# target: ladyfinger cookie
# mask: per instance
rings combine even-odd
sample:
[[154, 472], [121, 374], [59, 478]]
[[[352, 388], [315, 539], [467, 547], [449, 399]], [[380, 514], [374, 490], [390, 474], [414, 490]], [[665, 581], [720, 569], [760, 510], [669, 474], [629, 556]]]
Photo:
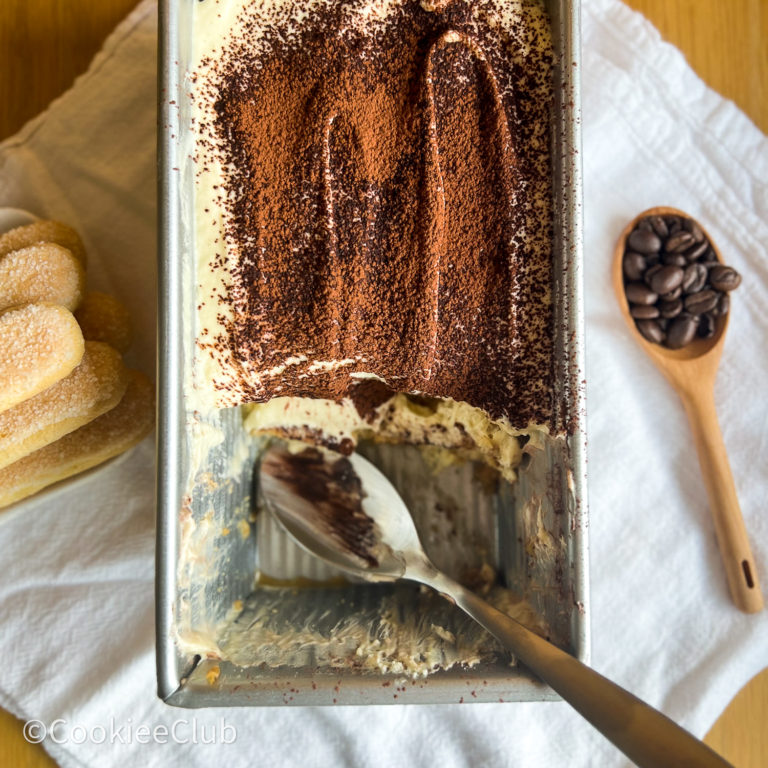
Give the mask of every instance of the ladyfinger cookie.
[[17, 250], [40, 243], [51, 242], [66, 247], [85, 267], [86, 263], [86, 255], [84, 246], [81, 239], [75, 230], [63, 223], [50, 220], [40, 220], [24, 226], [18, 227], [0, 235], [0, 257]]
[[86, 294], [74, 315], [80, 325], [85, 340], [103, 341], [124, 354], [132, 343], [132, 324], [128, 311], [120, 301], [112, 296], [101, 292], [93, 291]]
[[37, 395], [0, 414], [0, 469], [39, 449], [91, 421], [112, 408], [120, 401], [127, 387], [127, 375], [120, 354], [109, 346], [99, 342], [85, 342], [85, 351], [81, 362], [68, 376]]
[[81, 330], [73, 315], [65, 308], [54, 304], [36, 303], [11, 308], [0, 312], [0, 413], [5, 411], [30, 398], [34, 397], [71, 373], [81, 361], [84, 353], [84, 342]]
[[127, 372], [128, 384], [125, 394], [116, 407], [86, 425], [22, 459], [0, 470], [0, 508], [7, 506], [59, 481], [91, 468], [127, 450], [136, 444], [151, 431], [154, 421], [154, 389], [152, 383], [141, 373], [131, 370]]
[[73, 312], [79, 305], [83, 297], [85, 282], [85, 272], [82, 265], [69, 250], [55, 243], [42, 243], [13, 251], [4, 256], [0, 256], [0, 310], [22, 304], [45, 302], [61, 305]]

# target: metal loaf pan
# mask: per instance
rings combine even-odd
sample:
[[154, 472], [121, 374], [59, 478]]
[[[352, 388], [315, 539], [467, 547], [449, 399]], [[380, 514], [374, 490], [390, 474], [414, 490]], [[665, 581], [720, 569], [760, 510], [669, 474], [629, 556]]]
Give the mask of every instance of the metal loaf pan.
[[[254, 517], [253, 469], [260, 445], [244, 436], [238, 410], [224, 410], [205, 420], [185, 409], [186, 375], [193, 346], [194, 277], [189, 179], [183, 172], [189, 135], [185, 76], [190, 58], [191, 3], [186, 0], [161, 0], [159, 86], [160, 240], [159, 289], [159, 429], [156, 610], [158, 694], [167, 703], [184, 707], [266, 705], [486, 702], [557, 699], [553, 691], [507, 659], [415, 678], [397, 670], [370, 672], [343, 661], [321, 663], [318, 648], [298, 638], [289, 658], [278, 645], [253, 644], [251, 664], [229, 661], [213, 639], [224, 622], [247, 628], [257, 614], [274, 616], [270, 629], [285, 639], [307, 629], [331, 639], [343, 635], [345, 620], [354, 613], [381, 631], [376, 611], [382, 597], [393, 601], [401, 615], [423, 610], [423, 594], [407, 586], [351, 585], [342, 588], [269, 590], [254, 586], [254, 573], [267, 562], [313, 579], [328, 575], [294, 550], [263, 521]], [[522, 593], [549, 626], [552, 640], [585, 662], [589, 656], [583, 362], [580, 129], [580, 12], [578, 0], [547, 0], [557, 56], [553, 120], [555, 326], [558, 367], [555, 378], [559, 437], [551, 440], [513, 485], [486, 499], [467, 486], [472, 467], [441, 480], [475, 536], [482, 528], [494, 562], [509, 586]], [[374, 446], [372, 456], [395, 479], [406, 499], [419, 504], [406, 470], [414, 457]], [[458, 634], [477, 632], [454, 608], [437, 599], [434, 621], [450, 624]], [[538, 557], [542, 535], [557, 546], [554, 556]]]

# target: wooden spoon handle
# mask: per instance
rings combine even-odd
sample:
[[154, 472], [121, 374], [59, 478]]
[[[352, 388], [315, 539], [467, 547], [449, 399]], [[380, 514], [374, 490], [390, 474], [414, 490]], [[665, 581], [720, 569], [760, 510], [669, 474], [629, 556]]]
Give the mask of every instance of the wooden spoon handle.
[[763, 610], [763, 600], [754, 559], [752, 554], [715, 408], [713, 390], [707, 386], [688, 392], [681, 392], [681, 397], [689, 420], [714, 521], [715, 530], [729, 586], [734, 602], [740, 610], [751, 614]]

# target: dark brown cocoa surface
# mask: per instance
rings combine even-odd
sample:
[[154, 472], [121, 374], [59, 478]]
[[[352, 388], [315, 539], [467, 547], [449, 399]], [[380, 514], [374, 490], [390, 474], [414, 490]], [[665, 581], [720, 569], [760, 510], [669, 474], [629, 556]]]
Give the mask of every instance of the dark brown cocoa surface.
[[[214, 120], [198, 127], [209, 148], [230, 170], [218, 202], [226, 212], [226, 249], [238, 256], [229, 291], [217, 300], [234, 309], [234, 321], [214, 343], [220, 356], [231, 356], [242, 376], [236, 387], [248, 402], [286, 395], [339, 399], [354, 393], [356, 371], [374, 372], [394, 390], [462, 400], [523, 427], [530, 420], [548, 424], [552, 413], [551, 212], [550, 162], [551, 56], [548, 41], [537, 39], [532, 27], [509, 34], [472, 20], [477, 9], [493, 14], [494, 2], [455, 0], [427, 13], [418, 2], [409, 2], [372, 36], [347, 27], [343, 11], [359, 3], [337, 3], [309, 13], [298, 35], [285, 35], [279, 27], [263, 30], [258, 47], [250, 45], [246, 10], [244, 37], [228, 42], [220, 60], [206, 63], [208, 72], [195, 96], [214, 103]], [[348, 361], [336, 371], [308, 371], [313, 361]], [[262, 374], [301, 354], [308, 358], [270, 378]], [[383, 391], [368, 387], [355, 403], [378, 402]], [[210, 269], [220, 269], [230, 257], [223, 251], [211, 256]], [[523, 39], [532, 51], [526, 61], [518, 55]]]

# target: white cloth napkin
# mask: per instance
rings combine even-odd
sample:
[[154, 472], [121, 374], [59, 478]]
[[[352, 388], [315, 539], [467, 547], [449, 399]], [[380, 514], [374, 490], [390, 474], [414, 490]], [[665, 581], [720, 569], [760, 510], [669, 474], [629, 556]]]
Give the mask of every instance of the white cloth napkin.
[[[646, 21], [616, 0], [584, 0], [583, 94], [590, 513], [593, 665], [702, 737], [740, 687], [768, 664], [768, 614], [739, 614], [729, 599], [697, 462], [677, 397], [631, 339], [616, 308], [609, 277], [612, 248], [624, 222], [651, 205], [674, 204], [702, 221], [745, 280], [733, 299], [729, 335], [716, 389], [718, 410], [758, 568], [768, 592], [768, 524], [763, 507], [766, 498], [768, 278], [768, 141], [733, 105], [709, 90]], [[251, 709], [185, 711], [168, 707], [155, 697], [153, 618], [153, 444], [148, 440], [128, 455], [64, 487], [43, 494], [0, 515], [0, 658], [0, 704], [25, 719], [36, 718], [54, 731], [43, 744], [62, 766], [174, 765], [389, 766], [624, 766], [629, 762], [564, 703], [430, 706]], [[155, 4], [146, 0], [112, 35], [86, 75], [45, 113], [0, 147], [0, 203], [68, 221], [82, 232], [90, 252], [89, 278], [93, 286], [114, 291], [130, 306], [138, 327], [133, 363], [150, 370], [154, 356], [155, 234]], [[170, 732], [175, 722], [177, 741], [216, 737], [218, 745], [176, 743]]]

